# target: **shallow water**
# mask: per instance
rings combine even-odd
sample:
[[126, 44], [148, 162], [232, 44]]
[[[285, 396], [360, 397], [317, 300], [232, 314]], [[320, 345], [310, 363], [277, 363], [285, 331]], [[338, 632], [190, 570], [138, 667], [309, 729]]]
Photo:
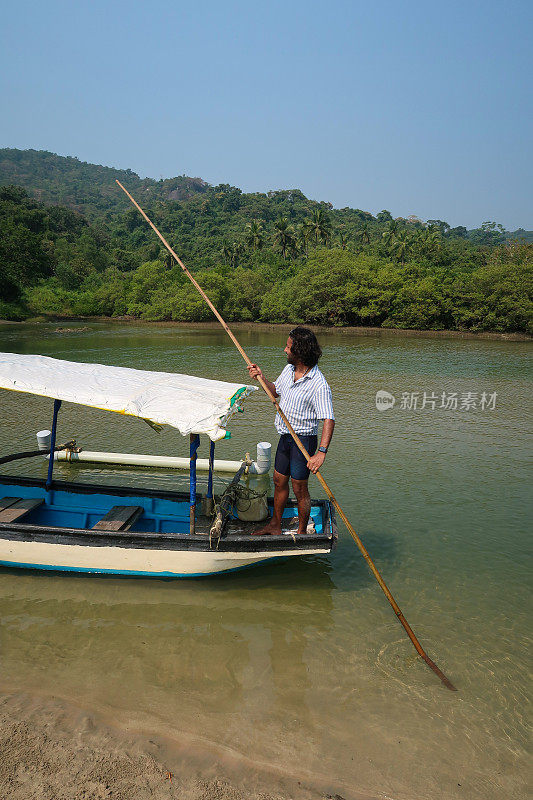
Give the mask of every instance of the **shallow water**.
[[[324, 355], [321, 365], [333, 389], [338, 427], [323, 471], [423, 645], [460, 690], [450, 694], [419, 659], [347, 532], [340, 526], [340, 544], [331, 557], [295, 560], [205, 580], [163, 581], [56, 575], [3, 570], [0, 574], [0, 613], [2, 686], [48, 692], [112, 714], [130, 715], [149, 730], [179, 730], [318, 783], [325, 779], [345, 798], [357, 789], [398, 799], [526, 797], [530, 544], [531, 499], [529, 466], [531, 377], [528, 342], [428, 339], [333, 332], [321, 335]], [[0, 350], [152, 369], [173, 370], [233, 381], [246, 380], [242, 360], [222, 331], [82, 322], [83, 331], [58, 333], [54, 324], [0, 327]], [[59, 419], [58, 440], [75, 436], [85, 448], [186, 455], [189, 443], [170, 429], [158, 435], [140, 421], [64, 404]], [[36, 430], [50, 426], [51, 400], [1, 392], [0, 445], [2, 453], [34, 448]], [[233, 438], [216, 446], [220, 458], [239, 458], [261, 439], [276, 440], [270, 404], [257, 392], [232, 426]], [[58, 465], [57, 477], [182, 488], [188, 484], [184, 473]], [[283, 367], [284, 332], [239, 331], [242, 345], [272, 379]], [[477, 408], [464, 411], [439, 409], [441, 394], [476, 392]], [[403, 409], [401, 392], [437, 395], [436, 408]], [[3, 466], [3, 473], [44, 475], [44, 463], [35, 461]], [[383, 388], [398, 398], [393, 410], [376, 411], [375, 394]], [[478, 407], [482, 393], [497, 393], [494, 409]], [[313, 496], [323, 495], [317, 480], [311, 479]]]

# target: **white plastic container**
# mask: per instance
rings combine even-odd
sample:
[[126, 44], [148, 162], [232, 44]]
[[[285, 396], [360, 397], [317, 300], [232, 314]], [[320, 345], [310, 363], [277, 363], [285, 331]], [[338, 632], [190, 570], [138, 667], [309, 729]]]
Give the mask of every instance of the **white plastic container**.
[[52, 431], [45, 429], [36, 433], [38, 445], [38, 449], [40, 450], [49, 452], [50, 448], [51, 440], [51, 432]]

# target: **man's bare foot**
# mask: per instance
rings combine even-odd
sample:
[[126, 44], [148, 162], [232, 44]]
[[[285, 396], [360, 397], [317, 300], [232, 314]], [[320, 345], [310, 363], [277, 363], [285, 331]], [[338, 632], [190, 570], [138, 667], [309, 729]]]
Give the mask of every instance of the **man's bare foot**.
[[259, 536], [268, 535], [281, 535], [281, 525], [279, 525], [272, 520], [267, 524], [267, 525], [260, 529], [255, 531], [251, 531], [251, 535]]

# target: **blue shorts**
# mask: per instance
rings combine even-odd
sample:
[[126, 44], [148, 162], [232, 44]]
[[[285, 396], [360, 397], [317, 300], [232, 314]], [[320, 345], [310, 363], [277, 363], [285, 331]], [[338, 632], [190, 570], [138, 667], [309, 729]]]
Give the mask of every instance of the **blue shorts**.
[[[275, 457], [275, 470], [282, 475], [289, 476], [296, 480], [308, 480], [311, 471], [307, 468], [307, 461], [297, 446], [290, 434], [281, 434]], [[318, 440], [316, 435], [300, 435], [299, 437], [302, 443], [310, 455], [314, 454], [316, 450]]]

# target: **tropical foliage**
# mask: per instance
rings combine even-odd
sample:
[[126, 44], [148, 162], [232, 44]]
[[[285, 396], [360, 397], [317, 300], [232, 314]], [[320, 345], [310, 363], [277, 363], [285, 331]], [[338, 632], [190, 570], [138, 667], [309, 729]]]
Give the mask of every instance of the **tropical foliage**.
[[161, 181], [143, 180], [130, 171], [113, 170], [34, 151], [0, 150], [0, 191], [0, 316], [17, 319], [30, 315], [127, 316], [150, 320], [210, 320], [210, 313], [156, 237], [115, 184], [117, 177], [138, 199], [214, 301], [230, 320], [420, 328], [533, 332], [531, 303], [533, 247], [525, 230], [515, 237], [493, 222], [484, 223], [480, 229], [452, 228], [443, 220], [396, 219], [385, 209], [375, 216], [359, 209], [333, 209], [331, 205], [308, 200], [298, 189], [248, 195], [229, 185], [210, 186], [201, 180], [182, 177]]

